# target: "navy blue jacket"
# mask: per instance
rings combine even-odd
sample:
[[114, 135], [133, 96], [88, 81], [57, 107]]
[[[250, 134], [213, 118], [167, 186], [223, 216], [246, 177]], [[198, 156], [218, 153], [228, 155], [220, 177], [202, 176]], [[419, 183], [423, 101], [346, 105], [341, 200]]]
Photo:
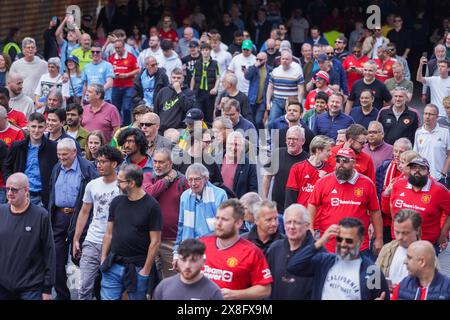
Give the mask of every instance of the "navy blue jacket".
[[[428, 289], [426, 300], [450, 300], [450, 278], [436, 271], [436, 273]], [[416, 277], [408, 276], [400, 282], [398, 289], [398, 293], [397, 300], [420, 300], [420, 283]]]
[[341, 110], [340, 114], [333, 118], [328, 112], [324, 112], [318, 115], [315, 122], [314, 130], [313, 130], [316, 135], [325, 135], [336, 140], [337, 136], [337, 131], [341, 129], [345, 129], [355, 122], [351, 117], [345, 114]]
[[[248, 95], [249, 103], [252, 105], [256, 103], [256, 101], [259, 89], [260, 73], [260, 68], [256, 67], [253, 65], [247, 68], [244, 75], [245, 79], [249, 81], [249, 88]], [[263, 90], [262, 98], [262, 102], [265, 106], [266, 102], [266, 93], [269, 80], [269, 76], [273, 69], [272, 67], [266, 64], [266, 77]]]
[[387, 169], [389, 165], [393, 160], [385, 160], [376, 170], [376, 185], [378, 198], [381, 202], [381, 195], [387, 170]]
[[[86, 186], [91, 180], [95, 179], [99, 176], [95, 166], [92, 162], [85, 159], [78, 155], [77, 158], [80, 168], [82, 177], [81, 178], [81, 186], [77, 195], [76, 203], [73, 214], [71, 215], [71, 219], [68, 231], [68, 236], [70, 242], [75, 232], [76, 222], [83, 203], [83, 198]], [[50, 179], [50, 184], [51, 188], [50, 193], [48, 209], [52, 219], [52, 221], [56, 210], [55, 199], [55, 185], [61, 170], [61, 164], [57, 163], [53, 168], [52, 173]], [[90, 224], [86, 224], [87, 226]]]
[[[287, 266], [287, 271], [293, 275], [303, 277], [313, 277], [312, 300], [321, 300], [324, 285], [328, 273], [335, 263], [336, 259], [336, 255], [325, 252], [320, 249], [316, 249], [313, 243], [294, 254], [291, 258]], [[362, 261], [360, 269], [360, 280], [361, 300], [373, 300], [379, 297], [383, 291], [386, 293], [385, 300], [389, 300], [389, 289], [384, 275], [380, 269], [365, 257], [361, 257]], [[379, 279], [379, 289], [376, 285], [377, 281], [371, 281], [372, 278], [377, 278], [377, 274], [380, 275]], [[374, 288], [369, 288], [370, 283], [374, 285]]]
[[[258, 186], [256, 170], [256, 164], [250, 164], [249, 160], [246, 156], [245, 162], [237, 165], [234, 177], [233, 184], [233, 190], [235, 197], [239, 198], [246, 193], [251, 192], [258, 192]], [[219, 164], [220, 170], [222, 165], [223, 164]]]
[[[57, 154], [57, 144], [54, 142], [47, 139], [44, 134], [40, 147], [39, 145], [38, 156], [42, 187], [41, 194], [42, 202], [45, 208], [47, 208], [49, 199], [50, 187], [49, 179], [53, 168], [58, 161]], [[28, 146], [30, 142], [30, 138], [29, 137], [24, 140], [13, 142], [9, 151], [7, 159], [5, 179], [14, 173], [19, 172], [25, 173], [26, 167], [26, 163], [28, 151]]]

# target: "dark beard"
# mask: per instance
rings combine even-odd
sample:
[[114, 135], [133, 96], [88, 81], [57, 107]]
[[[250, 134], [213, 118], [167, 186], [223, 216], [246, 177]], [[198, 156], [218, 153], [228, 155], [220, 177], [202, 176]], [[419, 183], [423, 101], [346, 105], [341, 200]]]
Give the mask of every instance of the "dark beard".
[[350, 170], [340, 169], [342, 170], [336, 169], [335, 174], [337, 179], [340, 180], [347, 181], [352, 177], [353, 171], [354, 170]]
[[410, 175], [408, 178], [408, 182], [412, 185], [421, 188], [423, 187], [427, 184], [428, 180], [428, 176], [421, 176], [416, 178], [415, 176]]

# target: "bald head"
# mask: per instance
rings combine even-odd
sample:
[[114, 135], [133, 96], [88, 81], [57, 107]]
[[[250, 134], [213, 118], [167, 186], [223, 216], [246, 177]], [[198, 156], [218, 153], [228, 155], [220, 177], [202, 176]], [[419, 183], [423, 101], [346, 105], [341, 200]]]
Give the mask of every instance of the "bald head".
[[433, 246], [429, 241], [421, 240], [419, 241], [414, 242], [409, 246], [408, 250], [408, 254], [417, 259], [423, 259], [425, 262], [425, 266], [434, 268], [436, 264], [436, 252]]
[[13, 185], [16, 187], [29, 187], [29, 182], [28, 177], [23, 173], [19, 172], [11, 175], [7, 180], [6, 185]]
[[151, 123], [160, 124], [160, 118], [156, 113], [150, 112], [145, 114], [144, 114], [141, 119], [141, 122], [144, 123]]
[[263, 66], [267, 61], [267, 54], [265, 52], [261, 52], [259, 53], [258, 53], [256, 58], [258, 62], [259, 61]]

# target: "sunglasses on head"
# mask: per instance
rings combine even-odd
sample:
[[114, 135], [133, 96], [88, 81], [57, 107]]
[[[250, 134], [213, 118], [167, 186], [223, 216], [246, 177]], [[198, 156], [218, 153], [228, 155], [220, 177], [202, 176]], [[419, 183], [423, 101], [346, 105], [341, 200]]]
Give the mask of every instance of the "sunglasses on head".
[[336, 242], [339, 243], [343, 243], [341, 242], [345, 241], [345, 243], [349, 244], [353, 244], [354, 242], [354, 240], [349, 238], [343, 238], [339, 236], [336, 236]]

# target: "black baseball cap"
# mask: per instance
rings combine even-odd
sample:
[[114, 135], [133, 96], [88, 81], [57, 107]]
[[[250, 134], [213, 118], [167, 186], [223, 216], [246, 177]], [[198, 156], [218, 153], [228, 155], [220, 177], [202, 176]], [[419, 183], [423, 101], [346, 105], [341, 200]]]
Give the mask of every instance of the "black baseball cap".
[[200, 109], [196, 108], [189, 109], [184, 120], [184, 122], [188, 124], [192, 124], [196, 121], [202, 120], [204, 119], [204, 115], [202, 111]]
[[193, 41], [190, 41], [189, 46], [190, 47], [188, 48], [199, 47], [199, 45], [198, 41], [194, 40], [192, 40]]

